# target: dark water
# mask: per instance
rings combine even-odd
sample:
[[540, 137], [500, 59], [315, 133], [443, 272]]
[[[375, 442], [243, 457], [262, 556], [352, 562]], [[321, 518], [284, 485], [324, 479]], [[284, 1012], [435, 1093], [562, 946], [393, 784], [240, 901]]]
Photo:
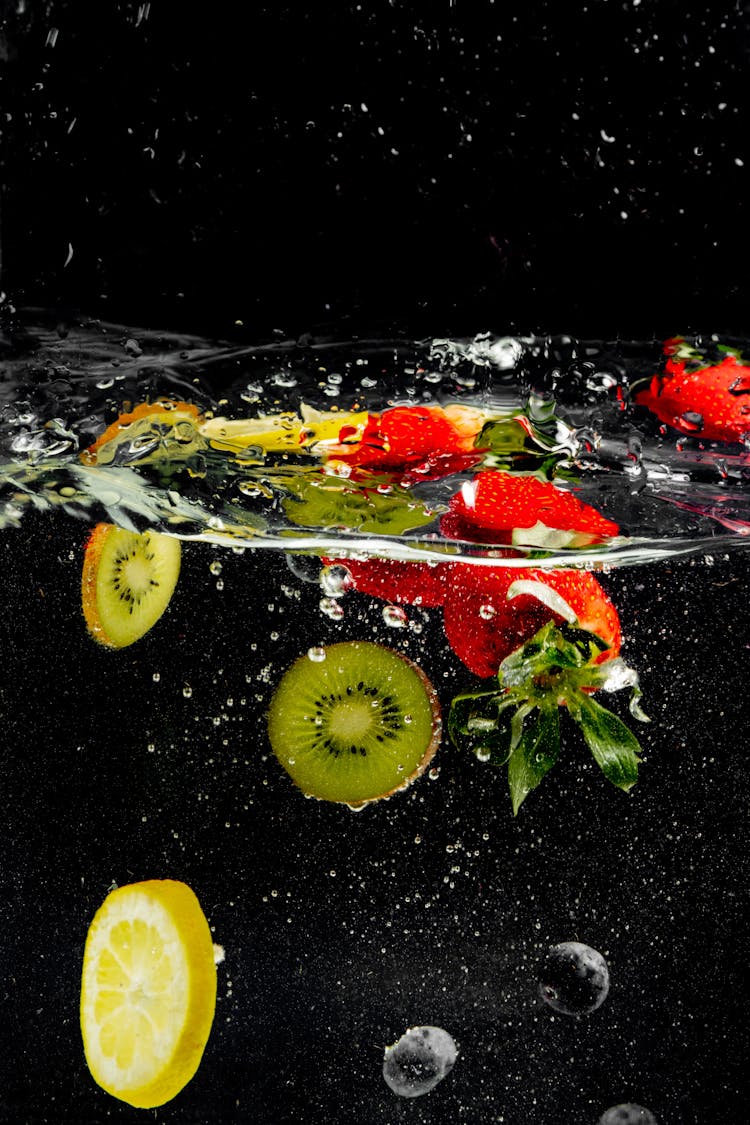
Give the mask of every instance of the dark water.
[[[621, 1101], [649, 1106], [661, 1125], [746, 1122], [747, 1023], [742, 980], [748, 957], [744, 863], [748, 842], [745, 776], [750, 563], [744, 550], [745, 452], [706, 450], [668, 443], [641, 413], [621, 411], [611, 390], [647, 373], [660, 354], [657, 344], [583, 345], [570, 341], [285, 341], [250, 349], [96, 325], [28, 329], [8, 342], [3, 394], [2, 687], [3, 861], [0, 865], [4, 1017], [0, 1034], [0, 1122], [129, 1122], [139, 1114], [97, 1089], [86, 1070], [77, 1023], [80, 963], [88, 924], [111, 885], [171, 876], [193, 886], [224, 953], [214, 1029], [197, 1075], [175, 1101], [147, 1116], [157, 1122], [590, 1122]], [[621, 547], [596, 559], [622, 620], [627, 661], [638, 669], [651, 723], [638, 732], [645, 752], [640, 781], [628, 796], [607, 785], [567, 725], [561, 761], [513, 819], [503, 772], [460, 753], [445, 739], [428, 774], [405, 792], [358, 812], [301, 798], [271, 755], [264, 724], [269, 696], [284, 669], [311, 645], [358, 637], [384, 642], [412, 657], [434, 681], [444, 704], [474, 681], [446, 643], [440, 613], [409, 607], [404, 628], [388, 625], [381, 602], [358, 593], [346, 594], [340, 621], [320, 611], [320, 589], [287, 564], [282, 521], [242, 538], [225, 527], [269, 512], [236, 491], [237, 475], [225, 459], [203, 477], [164, 484], [141, 465], [118, 467], [111, 500], [78, 476], [73, 500], [59, 492], [79, 454], [127, 402], [169, 392], [237, 418], [259, 413], [272, 386], [275, 409], [296, 408], [316, 372], [320, 402], [343, 400], [352, 385], [372, 408], [431, 396], [519, 403], [531, 391], [554, 392], [588, 488], [629, 533]], [[164, 527], [168, 491], [192, 506], [180, 582], [167, 614], [136, 646], [113, 653], [97, 647], [86, 634], [79, 606], [82, 548], [91, 522], [125, 511], [137, 526]], [[550, 946], [565, 941], [586, 942], [608, 959], [611, 991], [600, 1008], [580, 1020], [554, 1013], [538, 998], [537, 977]], [[422, 1099], [399, 1100], [382, 1081], [383, 1053], [409, 1026], [443, 1026], [459, 1044], [458, 1061], [440, 1086]], [[604, 442], [589, 451], [580, 438], [598, 411]], [[426, 549], [423, 538], [404, 536], [396, 544], [399, 553]], [[362, 547], [346, 530], [338, 544]], [[332, 532], [313, 529], [324, 548]]]

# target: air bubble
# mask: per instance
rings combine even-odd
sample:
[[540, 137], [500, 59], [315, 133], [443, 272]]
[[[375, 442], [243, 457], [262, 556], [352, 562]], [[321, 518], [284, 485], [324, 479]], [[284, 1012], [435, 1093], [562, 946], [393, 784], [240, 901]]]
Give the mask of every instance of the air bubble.
[[185, 698], [191, 698], [193, 693], [192, 688], [189, 684], [185, 683], [183, 687], [182, 693]]
[[497, 612], [496, 608], [490, 604], [484, 604], [479, 607], [479, 616], [486, 621], [492, 620], [496, 616]]
[[345, 612], [344, 608], [336, 599], [329, 597], [320, 599], [319, 604], [320, 611], [331, 619], [338, 621], [344, 618]]
[[351, 573], [345, 566], [338, 564], [323, 567], [319, 574], [320, 587], [328, 598], [340, 598], [354, 585]]
[[217, 576], [221, 574], [222, 570], [222, 564], [219, 560], [215, 560], [209, 565], [209, 570], [211, 574]]
[[286, 563], [292, 573], [305, 582], [318, 584], [320, 580], [321, 566], [320, 559], [316, 556], [291, 554], [286, 554]]
[[458, 1053], [456, 1043], [448, 1033], [441, 1028], [427, 1025], [408, 1029], [404, 1035], [391, 1047], [386, 1047], [383, 1068], [383, 1077], [390, 1089], [397, 1095], [410, 1098], [420, 1096], [431, 1091], [453, 1069]]
[[324, 647], [320, 646], [313, 646], [308, 649], [307, 655], [310, 660], [314, 662], [323, 662], [326, 658], [326, 651]]
[[386, 605], [382, 611], [382, 616], [386, 625], [392, 628], [405, 628], [408, 624], [408, 618], [406, 613], [402, 607], [395, 605]]

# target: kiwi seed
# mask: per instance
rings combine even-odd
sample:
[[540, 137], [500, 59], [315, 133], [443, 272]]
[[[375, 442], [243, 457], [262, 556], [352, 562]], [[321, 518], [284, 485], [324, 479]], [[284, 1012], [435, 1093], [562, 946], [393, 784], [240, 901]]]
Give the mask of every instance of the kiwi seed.
[[269, 708], [268, 727], [272, 749], [295, 783], [309, 796], [359, 807], [403, 788], [423, 772], [438, 747], [441, 733], [440, 708], [434, 688], [421, 670], [403, 655], [373, 642], [355, 641], [335, 644], [301, 656], [283, 676]]

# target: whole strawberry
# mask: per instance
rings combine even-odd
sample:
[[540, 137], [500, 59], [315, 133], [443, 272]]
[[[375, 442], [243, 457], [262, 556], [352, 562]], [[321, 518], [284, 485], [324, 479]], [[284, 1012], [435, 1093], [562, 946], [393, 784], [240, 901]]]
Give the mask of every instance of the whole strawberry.
[[556, 761], [560, 750], [559, 708], [564, 705], [579, 726], [593, 755], [608, 780], [626, 792], [636, 783], [640, 751], [639, 743], [620, 718], [590, 697], [598, 688], [608, 692], [630, 687], [632, 715], [645, 722], [646, 717], [638, 706], [639, 691], [637, 675], [619, 656], [622, 636], [618, 612], [591, 571], [534, 568], [449, 562], [432, 565], [373, 559], [340, 561], [350, 569], [355, 589], [393, 602], [443, 607], [445, 634], [454, 652], [471, 671], [484, 678], [497, 676], [498, 686], [457, 695], [452, 701], [447, 728], [456, 746], [470, 748], [481, 760], [507, 766], [513, 813]]
[[648, 408], [663, 422], [684, 434], [708, 440], [746, 443], [750, 438], [750, 367], [736, 354], [729, 352], [716, 364], [708, 363], [679, 337], [665, 343], [666, 360], [664, 373], [653, 377], [648, 387], [635, 395], [635, 402]]
[[481, 451], [474, 446], [484, 421], [484, 413], [474, 408], [453, 404], [444, 408], [436, 405], [394, 407], [377, 414], [370, 414], [359, 439], [350, 443], [346, 442], [329, 450], [329, 456], [351, 465], [376, 470], [397, 470], [426, 480], [471, 467], [481, 459]]

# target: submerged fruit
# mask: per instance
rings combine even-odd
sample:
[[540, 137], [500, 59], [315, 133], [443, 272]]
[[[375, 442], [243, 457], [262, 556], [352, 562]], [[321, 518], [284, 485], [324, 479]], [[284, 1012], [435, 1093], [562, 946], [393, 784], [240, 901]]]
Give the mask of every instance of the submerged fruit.
[[119, 887], [109, 894], [91, 922], [84, 950], [80, 1004], [80, 1023], [87, 1064], [94, 1080], [111, 1095], [137, 1108], [158, 1107], [173, 1098], [195, 1074], [210, 1033], [216, 1001], [216, 973], [211, 932], [194, 892], [183, 883], [171, 880], [153, 880]]
[[588, 945], [575, 941], [559, 943], [549, 949], [547, 958], [540, 974], [538, 989], [540, 997], [555, 1011], [569, 1015], [583, 1015], [591, 1013], [603, 1003], [609, 992], [609, 973], [607, 964], [602, 954]]
[[440, 1027], [426, 1025], [409, 1029], [396, 1043], [386, 1048], [383, 1066], [383, 1076], [386, 1083], [393, 1092], [402, 1097], [413, 1098], [429, 1092], [452, 1070], [458, 1055], [458, 1049], [451, 1035]]
[[422, 773], [439, 745], [441, 729], [440, 710], [435, 691], [426, 676], [415, 664], [394, 651], [370, 642], [354, 641], [314, 650], [298, 659], [285, 674], [271, 702], [268, 719], [270, 742], [278, 759], [305, 795], [356, 806], [389, 795], [405, 786]]
[[111, 424], [80, 457], [84, 464], [102, 466], [136, 461], [140, 464], [157, 461], [184, 460], [206, 447], [206, 443], [199, 430], [203, 418], [197, 405], [168, 399], [160, 399], [153, 402], [140, 403], [133, 410], [121, 413], [115, 422]]
[[86, 547], [82, 576], [82, 607], [89, 633], [102, 645], [115, 649], [125, 647], [140, 639], [159, 619], [169, 604], [179, 575], [181, 552], [180, 540], [150, 530], [140, 534], [119, 528], [112, 524], [100, 523], [94, 528]]

